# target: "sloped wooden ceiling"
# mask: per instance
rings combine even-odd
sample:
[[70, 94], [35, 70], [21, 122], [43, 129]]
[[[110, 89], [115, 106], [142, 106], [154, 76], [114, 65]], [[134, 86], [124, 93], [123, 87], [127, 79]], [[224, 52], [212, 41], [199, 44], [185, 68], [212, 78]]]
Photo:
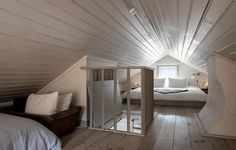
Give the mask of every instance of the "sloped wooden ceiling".
[[[7, 100], [15, 96], [24, 95], [32, 91], [36, 91], [48, 83], [53, 79], [86, 54], [106, 59], [115, 60], [121, 64], [144, 65], [151, 65], [166, 54], [170, 55], [178, 59], [199, 69], [206, 70], [206, 63], [205, 58], [213, 52], [216, 52], [223, 56], [235, 61], [236, 59], [236, 18], [236, 8], [235, 1], [231, 0], [0, 0], [0, 100]], [[129, 11], [133, 7], [137, 12], [131, 16]]]

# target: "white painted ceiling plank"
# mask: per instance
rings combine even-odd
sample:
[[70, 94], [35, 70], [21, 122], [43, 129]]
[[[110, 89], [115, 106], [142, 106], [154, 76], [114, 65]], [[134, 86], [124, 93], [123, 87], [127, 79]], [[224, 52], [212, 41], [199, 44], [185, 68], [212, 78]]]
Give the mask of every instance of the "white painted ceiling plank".
[[[163, 56], [170, 55], [199, 70], [206, 72], [207, 67], [205, 58], [216, 51], [221, 55], [230, 59], [236, 62], [236, 37], [235, 33], [236, 19], [236, 10], [235, 1], [231, 0], [126, 0], [56, 0], [0, 0], [0, 99], [8, 100], [15, 96], [25, 95], [42, 87], [68, 68], [85, 54], [113, 61], [117, 64], [122, 65], [150, 65], [154, 63]], [[125, 76], [126, 72], [119, 71], [119, 80], [125, 80]], [[128, 9], [135, 8], [136, 14], [130, 15]]]

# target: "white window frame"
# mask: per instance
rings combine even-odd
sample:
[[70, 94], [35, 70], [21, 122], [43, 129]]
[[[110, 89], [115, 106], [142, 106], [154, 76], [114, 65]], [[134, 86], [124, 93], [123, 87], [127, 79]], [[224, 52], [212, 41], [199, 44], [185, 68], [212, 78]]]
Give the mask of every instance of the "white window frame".
[[161, 78], [159, 76], [159, 71], [160, 67], [176, 67], [177, 71], [176, 72], [176, 78], [180, 77], [179, 76], [179, 66], [177, 65], [158, 65], [157, 67], [156, 76], [157, 78]]

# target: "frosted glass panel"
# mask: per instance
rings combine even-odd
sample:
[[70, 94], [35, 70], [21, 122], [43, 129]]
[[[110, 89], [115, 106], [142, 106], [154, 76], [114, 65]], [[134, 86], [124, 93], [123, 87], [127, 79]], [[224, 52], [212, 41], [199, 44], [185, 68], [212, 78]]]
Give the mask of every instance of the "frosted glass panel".
[[[114, 86], [114, 81], [112, 80], [106, 80], [108, 81], [104, 81], [104, 122], [105, 128], [109, 128], [112, 126], [113, 126], [113, 104], [114, 96], [113, 98]], [[93, 127], [97, 127], [98, 128], [102, 126], [102, 112], [101, 107], [102, 109], [101, 102], [101, 81], [94, 81], [93, 84], [93, 123]], [[117, 102], [116, 111], [118, 116], [122, 113], [122, 109], [121, 98], [119, 93], [119, 91], [120, 93], [119, 86], [117, 88]]]
[[[106, 131], [132, 133], [141, 134], [145, 135], [145, 130], [148, 125], [153, 119], [153, 108], [153, 71], [145, 68], [139, 69], [134, 69], [129, 68], [105, 69], [94, 69], [90, 72], [90, 76], [88, 84], [88, 91], [90, 111], [89, 118], [90, 116], [90, 125], [91, 129], [96, 128], [104, 129]], [[140, 91], [140, 97], [134, 100], [131, 94], [136, 90]], [[144, 85], [144, 87], [141, 86]]]

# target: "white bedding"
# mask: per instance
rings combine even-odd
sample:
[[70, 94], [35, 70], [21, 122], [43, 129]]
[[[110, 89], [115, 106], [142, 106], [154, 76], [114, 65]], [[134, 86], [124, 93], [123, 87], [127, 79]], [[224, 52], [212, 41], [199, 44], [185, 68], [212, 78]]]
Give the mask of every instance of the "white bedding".
[[33, 120], [6, 114], [2, 113], [0, 113], [0, 150], [61, 150], [61, 144], [59, 139], [50, 131], [47, 128]]
[[[167, 94], [163, 94], [156, 92], [154, 92], [154, 100], [161, 100], [178, 101], [198, 101], [202, 102], [206, 101], [207, 97], [207, 94], [203, 92], [200, 88], [192, 86], [190, 86], [186, 88], [183, 89], [188, 89], [188, 91], [186, 92], [175, 93]], [[141, 99], [141, 88], [137, 88], [135, 89], [130, 91], [130, 99]], [[123, 99], [127, 97], [127, 92], [125, 92], [122, 96]], [[161, 89], [160, 87], [159, 89]]]

